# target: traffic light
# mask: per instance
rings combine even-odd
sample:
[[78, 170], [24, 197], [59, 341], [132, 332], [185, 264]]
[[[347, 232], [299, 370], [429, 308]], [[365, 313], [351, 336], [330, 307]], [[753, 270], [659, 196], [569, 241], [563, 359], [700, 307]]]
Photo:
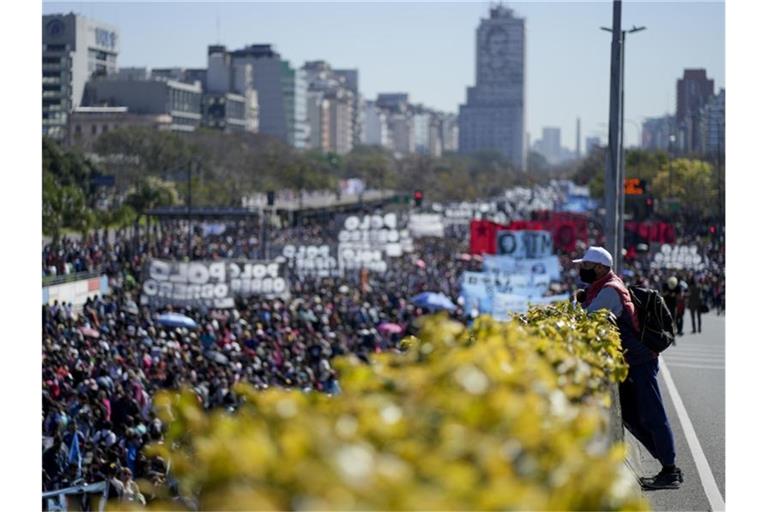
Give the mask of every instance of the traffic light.
[[416, 190], [413, 195], [414, 203], [416, 207], [421, 207], [423, 199], [424, 193], [420, 190]]
[[655, 204], [654, 198], [649, 196], [650, 197], [646, 197], [644, 201], [645, 205], [645, 216], [646, 218], [650, 218], [653, 214], [654, 210], [654, 202]]
[[274, 206], [275, 200], [275, 191], [271, 190], [267, 191], [267, 206]]
[[709, 233], [713, 235], [716, 234], [717, 230], [716, 226], [710, 226], [709, 229]]

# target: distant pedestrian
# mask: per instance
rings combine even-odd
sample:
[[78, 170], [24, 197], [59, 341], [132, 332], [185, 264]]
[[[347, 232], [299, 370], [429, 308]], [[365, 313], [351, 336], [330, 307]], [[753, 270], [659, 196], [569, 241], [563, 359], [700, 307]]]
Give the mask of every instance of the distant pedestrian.
[[692, 333], [701, 333], [701, 318], [703, 305], [700, 286], [698, 278], [692, 276], [688, 290], [688, 306], [691, 315]]
[[657, 380], [658, 356], [639, 340], [639, 321], [630, 295], [621, 278], [612, 271], [613, 258], [605, 248], [593, 246], [589, 248], [581, 259], [572, 260], [579, 265], [579, 278], [589, 285], [581, 299], [582, 306], [590, 313], [607, 308], [616, 318], [622, 345], [629, 368], [629, 375], [620, 385], [620, 398], [623, 422], [632, 433], [662, 465], [662, 469], [655, 477], [641, 477], [641, 484], [648, 489], [678, 489], [683, 481], [682, 471], [675, 464], [676, 455], [673, 436], [663, 403]]
[[682, 295], [682, 288], [680, 285], [676, 276], [670, 276], [664, 284], [662, 288], [662, 296], [669, 310], [672, 314], [674, 318], [677, 335], [682, 335], [682, 327], [678, 320]]

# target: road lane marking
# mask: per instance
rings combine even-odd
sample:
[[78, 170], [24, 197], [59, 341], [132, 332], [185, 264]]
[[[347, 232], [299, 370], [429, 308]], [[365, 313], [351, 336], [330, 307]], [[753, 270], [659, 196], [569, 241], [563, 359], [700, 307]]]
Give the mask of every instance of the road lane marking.
[[712, 510], [718, 512], [725, 510], [725, 503], [717, 485], [705, 455], [698, 439], [691, 421], [669, 371], [662, 357], [659, 357], [659, 364], [662, 376], [665, 381], [673, 403], [673, 405], [680, 420], [686, 440], [693, 457], [703, 487]]
[[694, 356], [681, 356], [679, 355], [674, 357], [670, 356], [665, 356], [665, 360], [672, 362], [676, 361], [685, 362], [692, 362], [715, 363], [719, 363], [724, 364], [725, 362], [723, 357], [716, 357]]
[[672, 362], [670, 361], [667, 365], [670, 367], [692, 368], [699, 369], [724, 370], [726, 368], [723, 366], [719, 366], [705, 365], [681, 363]]

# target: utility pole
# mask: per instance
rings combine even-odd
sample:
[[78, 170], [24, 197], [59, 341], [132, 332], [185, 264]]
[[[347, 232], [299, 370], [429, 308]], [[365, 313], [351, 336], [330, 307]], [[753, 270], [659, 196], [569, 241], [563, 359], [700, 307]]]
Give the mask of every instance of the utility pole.
[[602, 28], [612, 32], [610, 76], [609, 125], [608, 149], [606, 161], [605, 180], [605, 202], [606, 216], [604, 224], [604, 229], [607, 249], [614, 259], [616, 274], [620, 273], [621, 259], [621, 253], [618, 244], [619, 189], [620, 167], [620, 155], [619, 132], [621, 128], [619, 121], [620, 117], [621, 61], [621, 0], [613, 0], [613, 20], [612, 29]]
[[606, 218], [604, 224], [607, 250], [614, 256], [614, 271], [621, 276], [623, 264], [624, 228], [624, 210], [625, 206], [624, 187], [625, 174], [624, 169], [624, 85], [625, 81], [624, 70], [626, 34], [641, 31], [646, 27], [634, 27], [627, 31], [621, 30], [621, 0], [613, 0], [613, 23], [612, 28], [601, 27], [601, 29], [612, 33], [610, 79], [609, 140], [605, 176], [605, 198]]
[[192, 161], [190, 161], [187, 166], [187, 220], [188, 224], [187, 237], [187, 257], [190, 262], [192, 259], [192, 184], [191, 180], [192, 174]]

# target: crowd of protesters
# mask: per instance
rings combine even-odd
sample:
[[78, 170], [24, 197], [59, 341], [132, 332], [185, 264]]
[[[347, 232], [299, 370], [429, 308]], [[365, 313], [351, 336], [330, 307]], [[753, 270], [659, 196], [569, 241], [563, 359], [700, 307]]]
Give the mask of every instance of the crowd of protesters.
[[[196, 329], [163, 327], [157, 319], [158, 312], [140, 303], [140, 275], [148, 258], [181, 259], [188, 254], [187, 232], [182, 223], [169, 223], [139, 236], [128, 232], [95, 234], [78, 242], [68, 240], [43, 248], [43, 276], [98, 270], [109, 276], [111, 295], [89, 298], [78, 312], [70, 303], [43, 305], [43, 361], [42, 370], [43, 476], [44, 490], [60, 489], [81, 482], [108, 481], [111, 497], [144, 503], [154, 497], [142, 495], [134, 479], [147, 481], [159, 488], [175, 488], [165, 460], [143, 454], [142, 446], [162, 439], [164, 427], [152, 410], [152, 397], [158, 389], [193, 388], [202, 406], [235, 409], [239, 402], [232, 385], [244, 381], [261, 388], [280, 386], [337, 394], [341, 391], [331, 359], [340, 354], [353, 354], [366, 362], [371, 353], [397, 349], [400, 338], [416, 332], [416, 319], [426, 312], [407, 300], [422, 291], [441, 292], [456, 299], [463, 271], [480, 269], [482, 258], [467, 255], [467, 226], [448, 228], [445, 239], [419, 239], [413, 253], [387, 260], [387, 272], [352, 272], [340, 277], [290, 276], [291, 297], [268, 299], [257, 296], [238, 300], [234, 309], [175, 309], [196, 321]], [[259, 230], [232, 224], [222, 231], [198, 226], [191, 241], [192, 259], [258, 258], [263, 255]], [[697, 310], [704, 303], [724, 310], [722, 273], [711, 268], [692, 275], [679, 273], [674, 277], [687, 283], [687, 292], [680, 290], [677, 297]], [[268, 239], [272, 250], [288, 243], [309, 244], [329, 243], [336, 234], [329, 223], [318, 222], [269, 232]], [[641, 259], [631, 265], [631, 277], [662, 290], [672, 272], [649, 268]], [[571, 254], [561, 254], [565, 269], [561, 282], [554, 284], [552, 292], [574, 291], [578, 285]], [[460, 320], [466, 316], [460, 305], [451, 315]], [[387, 331], [380, 330], [385, 323], [398, 327]]]

